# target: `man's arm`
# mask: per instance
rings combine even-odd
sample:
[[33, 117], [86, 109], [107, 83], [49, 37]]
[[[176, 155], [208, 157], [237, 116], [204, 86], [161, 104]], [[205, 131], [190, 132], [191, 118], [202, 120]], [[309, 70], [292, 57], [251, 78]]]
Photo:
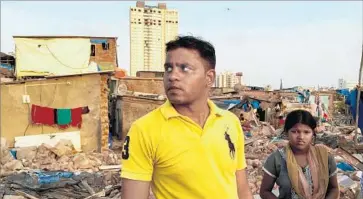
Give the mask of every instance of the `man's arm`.
[[253, 198], [251, 190], [250, 190], [247, 178], [246, 170], [247, 166], [245, 156], [244, 138], [244, 134], [241, 126], [239, 122], [237, 116], [236, 118], [236, 122], [238, 134], [237, 153], [237, 163], [236, 176], [238, 195], [239, 199], [251, 199]]
[[122, 194], [121, 198], [124, 199], [148, 199], [150, 191], [150, 182], [134, 180], [126, 179], [127, 178], [122, 178]]
[[150, 183], [152, 179], [153, 169], [153, 159], [154, 155], [153, 144], [153, 136], [149, 134], [145, 133], [135, 124], [133, 124], [130, 129], [125, 139], [122, 154], [122, 168], [121, 172], [122, 184], [122, 199], [148, 199], [150, 191]]
[[247, 170], [244, 169], [236, 171], [237, 186], [238, 190], [238, 195], [239, 199], [252, 199], [253, 197], [251, 190], [250, 190], [247, 178], [246, 171]]

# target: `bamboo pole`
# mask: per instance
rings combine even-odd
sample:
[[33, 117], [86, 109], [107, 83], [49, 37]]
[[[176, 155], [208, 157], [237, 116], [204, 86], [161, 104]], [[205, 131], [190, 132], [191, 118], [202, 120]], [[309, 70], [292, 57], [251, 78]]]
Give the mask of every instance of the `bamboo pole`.
[[[362, 46], [362, 53], [360, 67], [359, 72], [359, 76], [357, 88], [357, 97], [356, 112], [355, 125], [356, 129], [358, 129], [359, 113], [359, 108], [361, 92], [361, 83], [362, 79], [363, 65], [363, 44]], [[356, 132], [354, 140], [355, 145], [358, 145], [358, 139], [357, 141], [358, 136], [358, 132]]]

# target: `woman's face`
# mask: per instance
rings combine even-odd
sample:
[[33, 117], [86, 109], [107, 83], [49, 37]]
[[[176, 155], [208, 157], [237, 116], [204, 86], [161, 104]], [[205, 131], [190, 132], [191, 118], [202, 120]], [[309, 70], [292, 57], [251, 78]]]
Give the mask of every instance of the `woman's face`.
[[296, 124], [295, 126], [291, 128], [288, 132], [288, 136], [290, 145], [299, 150], [307, 150], [310, 146], [312, 143], [312, 142], [314, 135], [313, 128], [312, 130], [309, 126], [302, 124]]

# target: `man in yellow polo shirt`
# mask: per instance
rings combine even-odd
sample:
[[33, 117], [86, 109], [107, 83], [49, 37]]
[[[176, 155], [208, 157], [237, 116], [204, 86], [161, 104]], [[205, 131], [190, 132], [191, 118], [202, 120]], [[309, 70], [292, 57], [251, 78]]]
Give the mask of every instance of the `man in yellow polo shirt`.
[[215, 70], [216, 60], [214, 47], [210, 43], [191, 36], [177, 37], [177, 39], [166, 44], [167, 55], [165, 64], [164, 85], [168, 99], [165, 104], [134, 122], [125, 140], [122, 156], [122, 199], [147, 199], [149, 195], [150, 184], [156, 199], [251, 199], [252, 195], [249, 189], [245, 171], [246, 165], [244, 150], [244, 137], [239, 119], [231, 112], [218, 108], [209, 98], [209, 90], [215, 80]]

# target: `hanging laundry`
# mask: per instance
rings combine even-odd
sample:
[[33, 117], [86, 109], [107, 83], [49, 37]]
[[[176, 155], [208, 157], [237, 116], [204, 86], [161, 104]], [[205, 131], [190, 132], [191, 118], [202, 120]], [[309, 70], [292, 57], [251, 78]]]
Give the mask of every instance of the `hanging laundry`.
[[56, 120], [57, 124], [61, 126], [64, 125], [69, 125], [71, 122], [71, 109], [57, 109], [56, 112], [57, 112], [56, 116]]
[[54, 109], [52, 108], [45, 107], [39, 106], [33, 104], [32, 106], [31, 113], [31, 119], [33, 124], [46, 125], [54, 125], [55, 123]]
[[71, 111], [71, 126], [79, 128], [81, 128], [82, 120], [83, 107], [78, 107], [80, 108], [73, 108]]

